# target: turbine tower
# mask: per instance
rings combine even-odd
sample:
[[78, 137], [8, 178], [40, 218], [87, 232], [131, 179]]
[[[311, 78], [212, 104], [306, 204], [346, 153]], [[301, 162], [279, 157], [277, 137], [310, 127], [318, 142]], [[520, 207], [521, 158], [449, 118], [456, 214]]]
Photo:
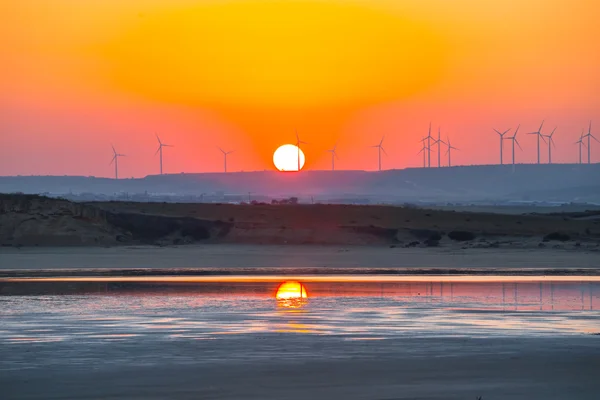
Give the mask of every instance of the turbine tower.
[[434, 144], [437, 144], [438, 162], [438, 168], [442, 167], [441, 166], [441, 157], [440, 144], [442, 143], [447, 145], [447, 143], [440, 139], [441, 132], [441, 128], [438, 128], [438, 137], [434, 142]]
[[326, 151], [331, 153], [331, 168], [333, 172], [335, 169], [335, 158], [339, 158], [337, 155], [336, 149], [337, 147], [337, 142], [332, 149], [326, 150]]
[[227, 151], [227, 152], [222, 149], [223, 148], [218, 147], [219, 150], [223, 153], [224, 157], [224, 173], [227, 173], [227, 156], [235, 151]]
[[126, 155], [117, 153], [116, 149], [111, 145], [113, 152], [113, 157], [109, 165], [114, 163], [115, 167], [115, 179], [118, 179], [118, 159], [119, 157], [123, 157]]
[[510, 131], [510, 129], [505, 130], [507, 131], [501, 132], [496, 129], [493, 130], [500, 136], [500, 165], [503, 165], [503, 145], [504, 135]]
[[545, 142], [544, 136], [541, 132], [544, 122], [543, 120], [538, 131], [534, 132], [529, 132], [528, 134], [538, 135], [537, 136], [537, 164], [540, 164], [540, 138]]
[[448, 167], [451, 167], [451, 150], [459, 150], [459, 149], [451, 145], [451, 143], [449, 137], [447, 137], [447, 143], [444, 143], [447, 145], [447, 149], [446, 153], [448, 156]]
[[426, 168], [427, 166], [427, 160], [426, 156], [427, 156], [426, 150], [430, 149], [426, 146], [427, 137], [423, 137], [425, 138], [421, 139], [422, 144], [422, 148], [420, 150], [417, 154], [423, 153], [423, 168]]
[[383, 136], [382, 138], [378, 145], [372, 146], [369, 147], [377, 148], [378, 150], [378, 170], [381, 171], [381, 153], [383, 150], [383, 153], [387, 155], [382, 145], [384, 138]]
[[596, 137], [591, 134], [591, 126], [592, 124], [590, 120], [588, 134], [582, 137], [587, 137], [588, 145], [587, 143], [588, 160], [588, 164], [592, 163], [591, 162], [591, 138], [593, 138], [595, 140], [600, 143], [600, 142]]
[[296, 137], [297, 156], [297, 160], [298, 166], [297, 164], [298, 169], [298, 173], [301, 169], [301, 163], [300, 150], [301, 152], [300, 145], [303, 144], [307, 144], [309, 143], [300, 140], [297, 130], [295, 131]]
[[583, 141], [584, 137], [584, 129], [583, 129], [581, 134], [579, 140], [574, 143], [577, 144], [578, 144], [579, 150], [579, 164], [582, 164], [582, 146], [585, 147], [586, 147]]
[[548, 135], [541, 135], [544, 137], [548, 138], [548, 163], [551, 164], [552, 164], [552, 159], [551, 152], [552, 146], [556, 147], [553, 139], [553, 135], [555, 132], [557, 128], [556, 126], [553, 131]]
[[512, 167], [514, 173], [515, 167], [515, 143], [522, 151], [522, 149], [517, 139], [517, 135], [520, 127], [520, 123], [519, 125], [516, 129], [514, 135], [511, 137], [507, 137], [506, 140], [512, 140]]
[[429, 135], [424, 138], [427, 140], [427, 166], [430, 167], [431, 167], [431, 142], [432, 138], [434, 140], [436, 139], [431, 136], [431, 123], [430, 121], [428, 134]]
[[155, 154], [155, 156], [160, 153], [159, 160], [160, 158], [160, 175], [164, 174], [163, 173], [163, 153], [162, 148], [165, 147], [172, 147], [174, 146], [162, 143], [158, 135], [156, 135], [159, 145], [159, 146]]

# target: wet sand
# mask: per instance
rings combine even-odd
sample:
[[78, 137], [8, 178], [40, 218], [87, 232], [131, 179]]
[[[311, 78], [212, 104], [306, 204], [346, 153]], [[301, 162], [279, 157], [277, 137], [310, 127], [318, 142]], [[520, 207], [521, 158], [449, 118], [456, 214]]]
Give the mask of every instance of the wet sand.
[[596, 251], [573, 251], [561, 249], [473, 249], [439, 248], [391, 248], [387, 246], [248, 245], [234, 244], [211, 244], [162, 247], [149, 246], [100, 248], [96, 247], [17, 248], [0, 248], [0, 271], [12, 269], [115, 269], [138, 268], [256, 268], [264, 267], [297, 268], [376, 268], [425, 269], [430, 268], [455, 269], [561, 269], [600, 268], [600, 253]]
[[[73, 345], [52, 343], [41, 345], [17, 344], [0, 348], [0, 384], [3, 399], [274, 399], [280, 400], [333, 399], [462, 399], [505, 400], [597, 399], [600, 389], [597, 373], [600, 369], [600, 337], [459, 339], [454, 338], [410, 339], [375, 341], [346, 341], [335, 337], [275, 334], [262, 336], [250, 335], [207, 341], [174, 341], [148, 340], [100, 346], [83, 342]], [[21, 364], [6, 365], [9, 353], [20, 355]]]
[[1, 399], [308, 399], [477, 399], [597, 399], [600, 387], [596, 372], [600, 369], [600, 336], [596, 336], [598, 283], [570, 283], [544, 288], [543, 297], [538, 297], [538, 285], [523, 284], [505, 291], [501, 285], [476, 283], [456, 286], [452, 292], [437, 285], [425, 296], [426, 285], [401, 287], [365, 297], [341, 291], [338, 285], [330, 287], [328, 294], [308, 285], [309, 300], [300, 307], [278, 303], [272, 296], [257, 294], [252, 290], [231, 294], [168, 293], [118, 291], [99, 295], [0, 296], [0, 389]]

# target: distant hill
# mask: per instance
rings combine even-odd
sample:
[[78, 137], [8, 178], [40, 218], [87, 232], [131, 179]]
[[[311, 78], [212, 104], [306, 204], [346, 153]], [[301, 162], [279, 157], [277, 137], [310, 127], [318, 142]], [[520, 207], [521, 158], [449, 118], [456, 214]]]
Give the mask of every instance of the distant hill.
[[304, 171], [300, 173], [282, 173], [274, 171], [155, 175], [137, 179], [115, 179], [76, 176], [34, 176], [0, 177], [0, 193], [20, 192], [33, 194], [44, 193], [54, 194], [83, 193], [112, 196], [116, 193], [183, 196], [236, 194], [246, 197], [249, 191], [255, 196], [263, 195], [276, 197], [295, 196], [306, 199], [312, 196], [325, 202], [328, 198], [359, 197], [367, 198], [375, 202], [411, 202], [520, 201], [530, 201], [585, 202], [600, 203], [600, 164], [549, 164], [535, 165], [525, 164], [516, 166], [515, 172], [510, 165], [468, 166], [445, 168], [415, 168], [377, 172], [355, 171]]

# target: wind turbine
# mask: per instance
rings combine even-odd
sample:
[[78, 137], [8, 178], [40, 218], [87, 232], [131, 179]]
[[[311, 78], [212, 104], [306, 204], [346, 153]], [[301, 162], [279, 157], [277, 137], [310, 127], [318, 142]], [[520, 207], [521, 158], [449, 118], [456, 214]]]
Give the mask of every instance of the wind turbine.
[[300, 153], [301, 149], [300, 148], [300, 144], [307, 144], [309, 143], [300, 140], [297, 130], [295, 131], [296, 137], [297, 156], [297, 160], [298, 166], [297, 164], [298, 169], [298, 173], [301, 169], [301, 160]]
[[582, 164], [582, 148], [581, 150], [582, 144], [585, 148], [586, 147], [583, 141], [584, 135], [584, 128], [578, 141], [575, 142], [575, 144], [579, 144], [579, 164]]
[[383, 153], [387, 155], [387, 154], [385, 151], [385, 150], [382, 145], [384, 138], [383, 136], [382, 138], [378, 145], [372, 146], [369, 147], [377, 148], [378, 150], [378, 170], [381, 171], [381, 153], [383, 150]]
[[431, 136], [431, 123], [430, 121], [428, 134], [429, 135], [424, 138], [427, 140], [427, 149], [428, 153], [427, 161], [428, 167], [431, 167], [431, 139], [435, 140], [436, 139]]
[[227, 151], [227, 152], [222, 149], [223, 148], [218, 147], [219, 150], [223, 153], [224, 157], [224, 173], [227, 173], [227, 156], [235, 151]]
[[156, 154], [160, 153], [160, 173], [162, 176], [163, 172], [163, 153], [162, 148], [165, 147], [172, 147], [174, 146], [162, 143], [158, 135], [156, 135], [157, 139], [159, 143], [159, 147], [156, 152], [155, 155], [156, 157]]
[[448, 167], [451, 167], [451, 150], [459, 150], [459, 149], [451, 145], [451, 143], [449, 137], [447, 137], [447, 143], [445, 143], [447, 146], [447, 150], [446, 154], [448, 155]]
[[520, 127], [520, 123], [515, 131], [514, 135], [511, 137], [507, 137], [506, 140], [512, 140], [512, 163], [513, 173], [515, 169], [515, 143], [522, 151], [522, 149], [517, 139], [517, 135]]
[[116, 149], [111, 145], [113, 152], [113, 157], [109, 165], [114, 163], [115, 167], [115, 179], [118, 179], [118, 158], [126, 156], [127, 155], [117, 153]]
[[553, 135], [555, 132], [557, 128], [555, 127], [553, 131], [548, 135], [541, 135], [544, 137], [548, 138], [548, 163], [550, 164], [552, 163], [551, 152], [552, 146], [556, 147], [555, 146], [555, 144], [553, 140]]
[[438, 168], [442, 167], [441, 166], [441, 158], [440, 143], [446, 144], [447, 146], [447, 143], [440, 139], [441, 132], [441, 128], [438, 128], [438, 136], [437, 140], [434, 141], [434, 144], [437, 144], [438, 162]]
[[510, 129], [505, 130], [507, 131], [501, 132], [494, 128], [494, 130], [500, 137], [500, 165], [503, 165], [503, 145], [504, 135], [510, 131]]
[[588, 141], [587, 147], [588, 155], [588, 164], [592, 163], [591, 162], [591, 141], [590, 139], [592, 138], [598, 142], [600, 143], [600, 142], [596, 137], [591, 134], [591, 121], [590, 121], [588, 134], [582, 137], [587, 137]]
[[336, 153], [337, 143], [336, 143], [332, 149], [326, 150], [326, 151], [331, 153], [331, 167], [333, 172], [335, 169], [335, 162], [334, 164], [335, 158], [339, 158]]
[[427, 164], [426, 153], [425, 151], [429, 149], [425, 142], [426, 142], [427, 138], [428, 137], [423, 137], [425, 138], [421, 139], [422, 144], [422, 148], [421, 149], [417, 154], [423, 153], [423, 168], [426, 168]]
[[541, 132], [544, 122], [543, 120], [538, 131], [534, 132], [530, 132], [527, 134], [532, 134], [537, 135], [537, 164], [540, 164], [540, 137], [545, 143], [544, 134], [543, 136]]

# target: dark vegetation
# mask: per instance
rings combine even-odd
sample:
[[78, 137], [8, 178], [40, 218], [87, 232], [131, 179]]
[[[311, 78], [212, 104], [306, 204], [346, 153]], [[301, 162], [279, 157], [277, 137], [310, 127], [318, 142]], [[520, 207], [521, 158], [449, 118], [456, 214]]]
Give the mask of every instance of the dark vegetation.
[[452, 231], [448, 233], [448, 237], [453, 240], [456, 241], [470, 241], [475, 239], [476, 238], [476, 234], [472, 232], [466, 231]]

